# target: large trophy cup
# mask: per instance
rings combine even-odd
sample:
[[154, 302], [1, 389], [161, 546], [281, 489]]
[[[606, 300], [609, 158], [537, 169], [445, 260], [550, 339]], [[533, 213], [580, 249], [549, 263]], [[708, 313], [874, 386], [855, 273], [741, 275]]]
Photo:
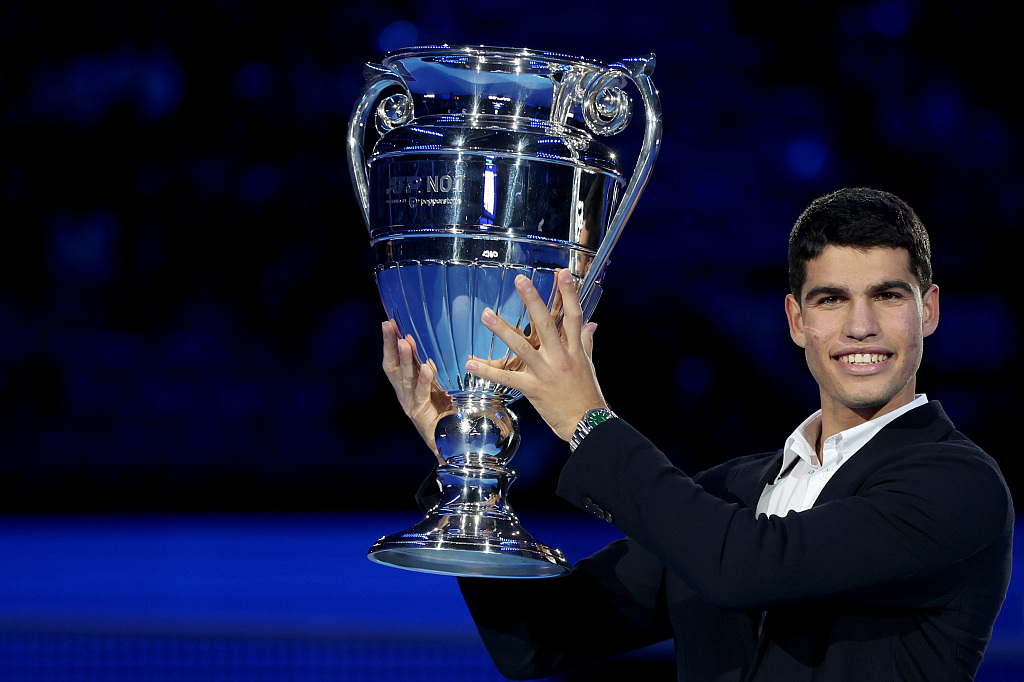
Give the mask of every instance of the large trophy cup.
[[[452, 398], [453, 408], [436, 425], [436, 444], [446, 463], [437, 468], [441, 500], [418, 525], [378, 540], [368, 551], [372, 561], [406, 569], [447, 575], [534, 578], [564, 575], [571, 569], [562, 552], [539, 542], [523, 529], [505, 498], [516, 473], [507, 467], [520, 442], [517, 419], [507, 406], [522, 395], [511, 388], [468, 375], [463, 368], [469, 356], [507, 363], [516, 361], [507, 347], [480, 323], [481, 312], [487, 306], [529, 335], [529, 319], [512, 283], [519, 273], [529, 277], [557, 317], [555, 270], [568, 267], [577, 281], [586, 320], [598, 302], [606, 262], [647, 181], [661, 144], [661, 103], [650, 78], [655, 62], [653, 55], [605, 65], [581, 58], [523, 49], [443, 46], [406, 48], [388, 53], [380, 64], [365, 65], [366, 83], [348, 128], [348, 157], [355, 190], [367, 224], [376, 264], [375, 279], [388, 316], [396, 322], [401, 336], [412, 335], [421, 362], [432, 362], [439, 385]], [[594, 137], [616, 135], [631, 121], [632, 100], [624, 88], [633, 83], [645, 106], [646, 124], [633, 176], [624, 178], [615, 152]]]

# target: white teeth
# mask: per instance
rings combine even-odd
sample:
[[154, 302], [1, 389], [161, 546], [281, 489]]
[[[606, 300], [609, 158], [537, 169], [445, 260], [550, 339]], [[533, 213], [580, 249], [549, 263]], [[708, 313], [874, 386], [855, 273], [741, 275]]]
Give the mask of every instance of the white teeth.
[[840, 357], [839, 360], [848, 364], [856, 364], [861, 365], [874, 364], [887, 360], [890, 354], [865, 354], [857, 353], [855, 354], [848, 354]]

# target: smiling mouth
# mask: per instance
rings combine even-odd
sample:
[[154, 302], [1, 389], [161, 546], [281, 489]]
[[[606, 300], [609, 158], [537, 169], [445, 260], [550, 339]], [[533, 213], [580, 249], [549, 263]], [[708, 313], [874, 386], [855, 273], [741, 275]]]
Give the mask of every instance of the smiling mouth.
[[840, 362], [847, 364], [860, 365], [866, 365], [877, 364], [885, 361], [890, 358], [892, 354], [864, 353], [853, 353], [845, 355], [839, 356], [836, 359]]

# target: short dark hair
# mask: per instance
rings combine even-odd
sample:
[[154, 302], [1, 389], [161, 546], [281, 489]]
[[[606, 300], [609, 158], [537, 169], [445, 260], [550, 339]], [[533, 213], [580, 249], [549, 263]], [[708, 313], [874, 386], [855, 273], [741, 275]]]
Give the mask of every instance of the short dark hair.
[[798, 303], [806, 279], [807, 263], [821, 254], [827, 245], [848, 246], [866, 249], [879, 246], [905, 249], [909, 255], [909, 265], [917, 280], [922, 294], [931, 286], [932, 278], [930, 243], [928, 234], [914, 210], [900, 198], [888, 192], [862, 187], [858, 188], [844, 188], [814, 200], [797, 219], [791, 231], [788, 250], [790, 288]]

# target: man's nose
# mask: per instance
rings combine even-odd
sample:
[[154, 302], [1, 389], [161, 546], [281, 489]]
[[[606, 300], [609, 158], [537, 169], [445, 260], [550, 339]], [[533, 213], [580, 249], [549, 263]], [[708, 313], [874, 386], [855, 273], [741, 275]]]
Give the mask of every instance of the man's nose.
[[870, 301], [855, 298], [851, 303], [844, 330], [847, 336], [854, 339], [861, 340], [878, 334], [879, 330], [876, 312]]

